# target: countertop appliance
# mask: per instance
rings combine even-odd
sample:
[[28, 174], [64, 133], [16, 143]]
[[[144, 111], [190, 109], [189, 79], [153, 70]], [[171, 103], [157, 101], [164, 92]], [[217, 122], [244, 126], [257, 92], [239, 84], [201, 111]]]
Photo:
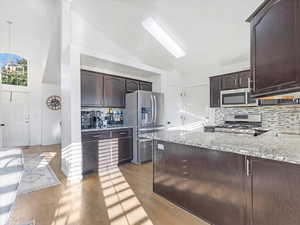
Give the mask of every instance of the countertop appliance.
[[226, 90], [221, 91], [220, 95], [221, 103], [221, 107], [241, 107], [254, 106], [258, 106], [259, 102], [260, 101], [256, 99], [251, 97], [250, 89], [248, 88], [243, 88], [245, 89]]
[[262, 128], [262, 118], [260, 114], [229, 114], [231, 115], [226, 115], [225, 118], [224, 123], [213, 127], [211, 126], [207, 127], [204, 128], [206, 132], [219, 132], [228, 133], [247, 134], [257, 136], [264, 133], [268, 131], [269, 130], [263, 129]]
[[128, 125], [136, 127], [136, 130], [133, 135], [133, 161], [131, 162], [138, 164], [152, 160], [153, 140], [145, 138], [138, 138], [139, 134], [158, 131], [164, 129], [164, 94], [160, 93], [139, 90], [132, 93], [126, 94], [126, 108], [124, 112], [124, 123]]

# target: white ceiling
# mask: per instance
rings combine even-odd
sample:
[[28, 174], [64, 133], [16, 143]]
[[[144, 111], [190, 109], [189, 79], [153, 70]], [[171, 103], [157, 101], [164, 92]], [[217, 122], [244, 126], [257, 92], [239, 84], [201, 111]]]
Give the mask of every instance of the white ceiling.
[[[250, 37], [249, 24], [244, 21], [258, 6], [264, 0], [229, 0], [225, 1], [215, 0], [191, 0], [187, 1], [175, 0], [74, 0], [72, 7], [83, 18], [96, 27], [119, 46], [138, 58], [144, 63], [148, 65], [163, 69], [171, 70], [176, 69], [185, 74], [195, 73], [208, 65], [218, 67], [222, 67], [243, 62], [249, 63], [250, 45]], [[142, 21], [151, 15], [185, 50], [187, 54], [184, 58], [176, 59], [155, 40], [148, 32], [143, 29]]]

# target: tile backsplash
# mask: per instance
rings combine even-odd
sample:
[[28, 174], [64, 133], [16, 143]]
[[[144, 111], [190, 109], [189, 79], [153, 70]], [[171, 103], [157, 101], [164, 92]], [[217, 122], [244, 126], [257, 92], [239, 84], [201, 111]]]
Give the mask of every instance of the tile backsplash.
[[276, 129], [280, 130], [296, 132], [300, 132], [300, 105], [286, 105], [284, 106], [272, 106], [252, 107], [230, 108], [212, 108], [211, 110], [215, 124], [222, 124], [224, 120], [225, 115], [232, 114], [238, 114], [253, 113], [262, 115], [262, 127], [268, 129]]

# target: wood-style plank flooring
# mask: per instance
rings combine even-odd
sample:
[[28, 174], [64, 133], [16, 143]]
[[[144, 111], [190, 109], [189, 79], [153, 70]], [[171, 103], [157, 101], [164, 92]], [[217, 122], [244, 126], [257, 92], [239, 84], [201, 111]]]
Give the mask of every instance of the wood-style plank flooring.
[[37, 225], [141, 225], [206, 225], [208, 224], [170, 203], [152, 192], [152, 163], [141, 165], [126, 164], [119, 167], [119, 170], [109, 173], [98, 175], [94, 174], [87, 176], [80, 184], [68, 184], [64, 176], [60, 170], [59, 155], [60, 149], [58, 145], [42, 147], [40, 146], [24, 149], [24, 154], [40, 152], [47, 155], [51, 158], [50, 165], [63, 184], [49, 188], [23, 195], [17, 197], [16, 206], [11, 215], [10, 225], [17, 225], [31, 220], [35, 220]]

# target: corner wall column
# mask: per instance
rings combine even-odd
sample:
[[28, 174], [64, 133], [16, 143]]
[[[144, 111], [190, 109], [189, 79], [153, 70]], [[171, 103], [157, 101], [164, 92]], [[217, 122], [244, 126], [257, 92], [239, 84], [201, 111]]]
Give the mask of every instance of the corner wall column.
[[72, 46], [72, 24], [71, 1], [67, 0], [61, 0], [61, 85], [62, 107], [62, 135], [61, 158], [61, 168], [63, 172], [67, 177], [68, 181], [75, 182], [82, 180], [82, 157], [81, 136], [80, 113], [81, 108], [80, 95], [80, 53], [78, 49]]

